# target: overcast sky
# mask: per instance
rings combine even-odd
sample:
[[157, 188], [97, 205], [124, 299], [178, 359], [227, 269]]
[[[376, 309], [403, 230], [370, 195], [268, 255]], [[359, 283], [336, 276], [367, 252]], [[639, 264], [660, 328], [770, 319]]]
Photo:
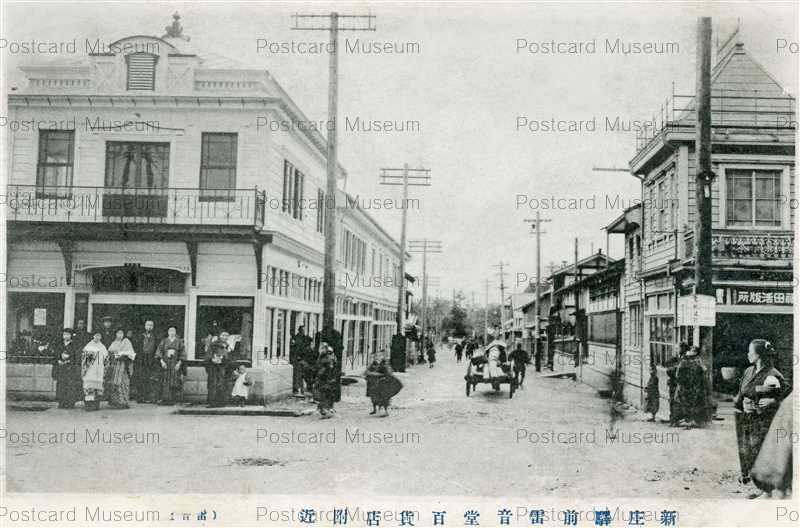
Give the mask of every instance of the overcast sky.
[[[797, 95], [797, 50], [777, 49], [780, 39], [797, 44], [797, 2], [593, 4], [517, 3], [488, 8], [473, 4], [337, 4], [338, 12], [376, 15], [374, 33], [347, 33], [342, 37], [396, 44], [418, 43], [419, 53], [370, 55], [343, 53], [340, 57], [340, 117], [419, 122], [419, 131], [398, 133], [340, 132], [340, 162], [349, 170], [348, 192], [366, 197], [400, 197], [398, 188], [378, 185], [379, 167], [410, 165], [430, 168], [434, 186], [412, 189], [411, 196], [420, 199], [420, 210], [409, 210], [409, 238], [441, 239], [445, 252], [429, 258], [429, 274], [441, 277], [441, 293], [448, 296], [454, 287], [483, 300], [483, 280], [491, 278], [490, 300], [499, 300], [494, 264], [502, 260], [511, 264], [507, 280], [513, 288], [518, 273], [534, 276], [534, 239], [522, 221], [535, 215], [531, 199], [596, 199], [580, 210], [541, 210], [543, 217], [552, 219], [542, 237], [542, 262], [572, 260], [574, 236], [579, 238], [581, 257], [605, 245], [604, 227], [622, 212], [607, 206], [607, 199], [626, 206], [639, 197], [639, 182], [625, 173], [593, 173], [592, 166], [626, 167], [635, 152], [634, 132], [605, 132], [604, 119], [648, 120], [671, 93], [674, 81], [677, 93], [690, 94], [694, 90], [696, 17], [712, 16], [716, 39], [724, 40], [740, 19], [745, 47], [792, 95]], [[268, 69], [311, 120], [325, 120], [327, 113], [327, 55], [257, 52], [257, 38], [279, 43], [325, 42], [327, 33], [290, 31], [293, 12], [330, 12], [332, 5], [303, 3], [294, 4], [170, 2], [56, 3], [5, 4], [2, 35], [9, 40], [64, 40], [91, 36], [111, 42], [126, 35], [141, 34], [162, 35], [176, 9], [198, 54], [229, 56], [244, 67]], [[596, 120], [597, 130], [578, 133], [517, 130], [518, 119], [541, 120]], [[596, 41], [595, 53], [569, 55], [517, 50], [521, 38], [530, 43]], [[605, 40], [676, 45], [669, 54], [608, 54]], [[373, 212], [386, 229], [399, 239], [400, 211]], [[1, 53], [7, 69], [29, 59]], [[621, 257], [621, 241], [612, 239], [611, 256]], [[422, 263], [415, 255], [409, 271], [418, 274]]]

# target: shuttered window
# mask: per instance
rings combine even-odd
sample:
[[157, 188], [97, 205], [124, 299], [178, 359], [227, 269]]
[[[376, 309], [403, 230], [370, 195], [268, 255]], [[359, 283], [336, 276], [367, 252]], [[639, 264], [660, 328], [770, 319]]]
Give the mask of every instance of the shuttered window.
[[155, 66], [157, 59], [156, 55], [145, 53], [133, 53], [126, 56], [127, 64], [127, 90], [154, 90], [155, 86]]

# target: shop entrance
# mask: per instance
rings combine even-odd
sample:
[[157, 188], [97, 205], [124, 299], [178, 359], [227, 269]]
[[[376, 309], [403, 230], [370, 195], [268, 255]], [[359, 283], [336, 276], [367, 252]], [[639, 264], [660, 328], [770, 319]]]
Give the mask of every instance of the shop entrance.
[[[750, 314], [718, 313], [714, 333], [713, 372], [714, 390], [722, 393], [735, 394], [739, 388], [739, 382], [744, 371], [749, 365], [747, 358], [748, 345], [752, 339], [760, 338], [770, 341], [775, 348], [774, 365], [791, 385], [793, 370], [792, 354], [793, 334], [793, 317], [789, 314]], [[736, 367], [736, 375], [733, 379], [725, 380], [721, 372], [721, 367]]]
[[102, 318], [109, 315], [113, 320], [113, 328], [121, 328], [132, 332], [134, 336], [143, 332], [145, 320], [153, 320], [155, 327], [154, 333], [160, 337], [166, 336], [168, 327], [175, 326], [179, 336], [183, 338], [185, 318], [185, 305], [157, 305], [135, 304], [92, 304], [92, 315], [91, 330], [102, 328]]
[[233, 353], [230, 359], [252, 361], [253, 308], [254, 302], [253, 297], [226, 297], [198, 296], [197, 301], [197, 318], [195, 359], [201, 359], [206, 358], [208, 344], [213, 336], [217, 336], [223, 331], [230, 334], [229, 342], [233, 347]]

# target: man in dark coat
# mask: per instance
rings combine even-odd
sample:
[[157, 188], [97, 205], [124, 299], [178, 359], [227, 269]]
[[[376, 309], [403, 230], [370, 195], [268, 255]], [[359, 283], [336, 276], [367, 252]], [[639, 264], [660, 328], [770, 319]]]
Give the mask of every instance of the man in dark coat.
[[206, 361], [207, 383], [207, 407], [221, 407], [226, 404], [228, 397], [228, 387], [227, 380], [229, 364], [229, 352], [225, 343], [218, 340], [211, 343], [209, 357]]
[[678, 385], [677, 378], [677, 368], [680, 362], [684, 357], [689, 347], [684, 341], [679, 344], [679, 352], [678, 356], [672, 358], [666, 362], [665, 366], [667, 370], [669, 395], [669, 402], [670, 426], [678, 426], [680, 422], [685, 416], [683, 411], [675, 398]]
[[52, 372], [52, 377], [56, 382], [56, 398], [59, 408], [73, 408], [76, 402], [83, 399], [83, 395], [81, 371], [81, 353], [72, 338], [73, 334], [72, 329], [66, 327], [62, 333], [62, 338], [54, 346], [54, 358]]
[[678, 365], [676, 373], [677, 387], [675, 398], [688, 423], [688, 427], [695, 426], [701, 426], [709, 421], [709, 412], [706, 369], [696, 347], [692, 347]]
[[92, 340], [92, 335], [89, 334], [86, 328], [86, 323], [84, 319], [79, 319], [73, 332], [73, 336], [72, 340], [80, 352], [87, 343]]
[[308, 367], [309, 351], [311, 347], [311, 340], [305, 333], [304, 325], [300, 325], [296, 334], [292, 339], [290, 345], [290, 362], [293, 367], [293, 393], [301, 396], [304, 392], [303, 382], [305, 371]]
[[158, 344], [157, 338], [153, 332], [154, 328], [154, 322], [150, 320], [146, 320], [144, 326], [144, 332], [135, 340], [134, 347], [136, 355], [134, 362], [134, 369], [133, 374], [132, 387], [136, 400], [141, 403], [152, 403], [155, 399], [155, 394], [156, 382], [159, 372], [157, 368], [156, 351]]
[[518, 341], [516, 344], [516, 348], [511, 352], [510, 357], [513, 362], [513, 366], [515, 381], [519, 388], [523, 388], [526, 372], [526, 366], [529, 361], [528, 353], [522, 348], [522, 343]]
[[109, 316], [104, 316], [102, 319], [102, 328], [101, 332], [102, 336], [101, 340], [104, 345], [107, 349], [116, 338], [116, 331], [113, 327], [113, 318]]

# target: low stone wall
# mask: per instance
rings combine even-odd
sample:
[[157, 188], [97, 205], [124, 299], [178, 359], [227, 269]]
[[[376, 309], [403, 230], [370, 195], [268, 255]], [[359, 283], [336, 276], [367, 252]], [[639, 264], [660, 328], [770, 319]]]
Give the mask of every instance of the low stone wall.
[[[25, 400], [53, 400], [55, 396], [55, 382], [51, 376], [52, 366], [47, 364], [7, 364], [6, 369], [6, 392], [8, 399]], [[248, 368], [248, 373], [253, 382], [250, 391], [249, 400], [253, 403], [265, 403], [285, 396], [291, 393], [292, 385], [292, 366], [287, 364], [269, 365], [264, 368]], [[189, 366], [184, 381], [184, 401], [193, 402], [200, 402], [206, 399], [207, 378], [205, 368], [198, 366]]]

